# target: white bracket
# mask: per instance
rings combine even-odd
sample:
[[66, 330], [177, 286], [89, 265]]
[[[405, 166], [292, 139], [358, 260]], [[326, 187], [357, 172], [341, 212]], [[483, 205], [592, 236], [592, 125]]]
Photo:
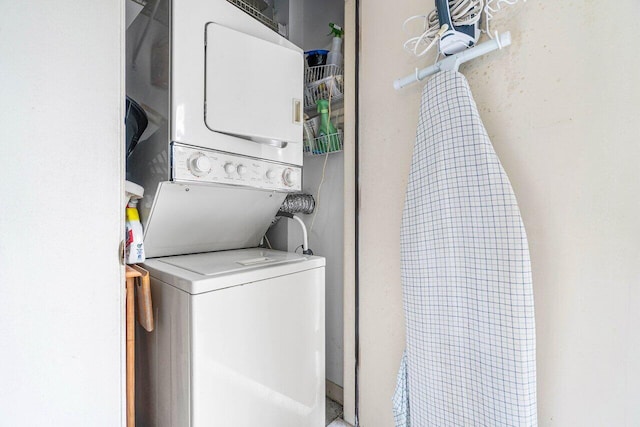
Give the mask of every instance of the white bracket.
[[496, 32], [495, 39], [481, 43], [474, 47], [448, 57], [427, 68], [420, 70], [416, 69], [414, 74], [395, 80], [393, 84], [395, 89], [398, 90], [418, 81], [421, 81], [427, 77], [441, 71], [457, 71], [462, 63], [467, 62], [478, 57], [495, 50], [501, 49], [511, 44], [511, 37], [510, 32], [506, 32], [500, 35]]

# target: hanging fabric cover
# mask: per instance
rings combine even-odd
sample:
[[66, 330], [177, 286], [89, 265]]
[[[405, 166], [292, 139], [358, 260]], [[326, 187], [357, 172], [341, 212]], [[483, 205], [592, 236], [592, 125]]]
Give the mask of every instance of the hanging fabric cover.
[[439, 72], [424, 89], [401, 229], [401, 268], [404, 308], [406, 317], [407, 345], [399, 375], [394, 404], [396, 426], [430, 427], [459, 426], [537, 426], [536, 407], [535, 325], [530, 263], [527, 240], [514, 193], [483, 126], [467, 82], [463, 75], [454, 71]]

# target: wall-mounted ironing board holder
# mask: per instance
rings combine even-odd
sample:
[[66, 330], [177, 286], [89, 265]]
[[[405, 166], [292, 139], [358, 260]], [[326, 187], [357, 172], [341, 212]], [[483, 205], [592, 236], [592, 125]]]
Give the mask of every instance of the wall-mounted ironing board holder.
[[499, 35], [497, 33], [494, 39], [481, 43], [476, 46], [446, 58], [429, 67], [419, 70], [417, 68], [414, 74], [395, 80], [393, 84], [395, 89], [398, 90], [411, 84], [422, 80], [429, 76], [442, 71], [450, 70], [457, 71], [460, 65], [471, 60], [495, 50], [501, 49], [511, 44], [511, 36], [509, 31]]

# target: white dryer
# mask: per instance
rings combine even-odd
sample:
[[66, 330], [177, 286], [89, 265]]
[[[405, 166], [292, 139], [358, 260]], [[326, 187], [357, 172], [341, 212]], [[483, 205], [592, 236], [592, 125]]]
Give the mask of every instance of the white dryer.
[[222, 426], [245, 427], [323, 427], [325, 419], [325, 379], [324, 258], [255, 248], [151, 259], [143, 265], [150, 271], [156, 326], [154, 333], [139, 332], [136, 360], [137, 425], [161, 427], [199, 427]]
[[237, 7], [234, 0], [153, 0], [148, 3], [126, 31], [126, 77], [127, 95], [141, 105], [148, 116], [149, 125], [127, 160], [127, 179], [144, 187], [145, 195], [138, 209], [145, 229], [145, 249], [148, 257], [154, 257], [257, 246], [287, 193], [302, 191], [303, 78], [304, 63], [302, 50]]

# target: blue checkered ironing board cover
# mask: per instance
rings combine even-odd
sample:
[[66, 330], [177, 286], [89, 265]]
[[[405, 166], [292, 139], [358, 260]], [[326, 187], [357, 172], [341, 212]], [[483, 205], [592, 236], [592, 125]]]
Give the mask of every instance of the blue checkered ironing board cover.
[[466, 79], [458, 71], [439, 72], [424, 89], [401, 229], [401, 272], [408, 343], [398, 376], [398, 383], [394, 399], [395, 426], [427, 427], [466, 426], [537, 426], [534, 306], [527, 239], [513, 191], [483, 126]]

